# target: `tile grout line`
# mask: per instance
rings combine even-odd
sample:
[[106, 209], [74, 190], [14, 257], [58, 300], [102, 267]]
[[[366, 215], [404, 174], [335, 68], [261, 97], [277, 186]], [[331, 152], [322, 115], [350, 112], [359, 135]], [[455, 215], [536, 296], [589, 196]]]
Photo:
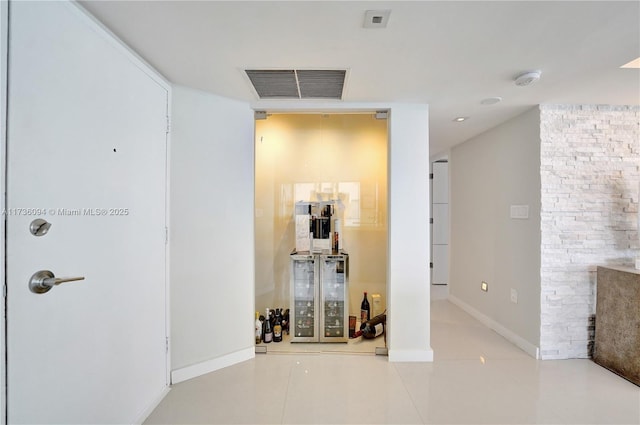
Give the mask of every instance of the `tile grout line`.
[[287, 383], [281, 411], [280, 425], [285, 423], [284, 421], [285, 415], [288, 399], [289, 390], [291, 383], [292, 378], [293, 380], [293, 371], [295, 363], [295, 360], [292, 356], [292, 360], [290, 364], [289, 371], [289, 375], [287, 379]]
[[407, 386], [400, 372], [397, 368], [395, 364], [391, 363], [390, 363], [396, 373], [402, 384], [402, 385], [410, 399], [415, 411], [420, 419], [422, 424], [424, 425], [428, 424], [422, 416], [418, 408], [417, 407], [416, 402], [413, 396], [407, 387]]

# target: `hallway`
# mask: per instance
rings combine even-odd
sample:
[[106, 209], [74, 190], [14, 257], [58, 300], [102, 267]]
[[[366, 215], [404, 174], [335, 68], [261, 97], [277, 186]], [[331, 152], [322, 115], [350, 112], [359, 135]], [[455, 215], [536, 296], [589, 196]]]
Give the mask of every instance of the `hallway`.
[[268, 354], [176, 385], [145, 423], [150, 424], [255, 424], [382, 424], [640, 424], [640, 388], [587, 360], [537, 361], [447, 301], [432, 301], [431, 341], [436, 360], [432, 363], [388, 363], [387, 358], [368, 354]]

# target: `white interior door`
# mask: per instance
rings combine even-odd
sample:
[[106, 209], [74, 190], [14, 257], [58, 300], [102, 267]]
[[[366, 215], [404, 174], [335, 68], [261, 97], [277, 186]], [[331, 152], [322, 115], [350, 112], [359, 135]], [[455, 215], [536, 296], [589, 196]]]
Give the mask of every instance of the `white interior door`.
[[448, 162], [434, 162], [432, 165], [433, 176], [432, 183], [432, 214], [431, 237], [432, 246], [431, 255], [432, 268], [431, 279], [431, 283], [435, 285], [444, 285], [448, 283], [449, 258], [448, 259], [449, 225], [449, 208], [448, 201], [449, 197], [448, 170]]
[[[163, 392], [167, 385], [165, 242], [166, 159], [168, 87], [72, 3], [60, 2], [11, 2], [9, 13], [9, 67], [7, 195], [7, 392], [9, 423], [133, 423]], [[32, 293], [27, 285], [32, 274], [47, 269], [59, 277], [83, 276], [86, 280], [60, 284], [44, 294]], [[30, 233], [30, 223], [39, 217], [52, 224], [47, 234], [38, 238]]]
[[432, 204], [432, 215], [433, 219], [432, 234], [432, 244], [437, 245], [448, 245], [449, 233], [449, 211], [448, 204]]
[[432, 203], [437, 204], [449, 204], [449, 186], [448, 182], [449, 178], [448, 173], [448, 162], [434, 162], [432, 165], [433, 178], [432, 195]]
[[449, 266], [448, 249], [448, 245], [432, 245], [432, 252], [433, 264], [431, 282], [434, 285], [444, 285], [448, 283], [448, 270]]

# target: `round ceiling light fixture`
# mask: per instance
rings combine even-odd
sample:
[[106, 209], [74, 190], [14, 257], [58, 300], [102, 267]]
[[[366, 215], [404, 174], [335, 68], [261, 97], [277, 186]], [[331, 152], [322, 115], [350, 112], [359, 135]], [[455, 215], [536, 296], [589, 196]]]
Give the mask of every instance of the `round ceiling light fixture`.
[[461, 122], [465, 121], [470, 117], [464, 117], [460, 116], [462, 117], [457, 117], [452, 120], [455, 122]]
[[502, 97], [495, 96], [497, 97], [491, 97], [483, 99], [480, 103], [483, 105], [493, 105], [498, 103], [502, 101], [503, 100]]
[[541, 71], [537, 70], [535, 71], [528, 71], [521, 74], [516, 77], [514, 81], [517, 86], [527, 86], [532, 84], [540, 79], [541, 75]]

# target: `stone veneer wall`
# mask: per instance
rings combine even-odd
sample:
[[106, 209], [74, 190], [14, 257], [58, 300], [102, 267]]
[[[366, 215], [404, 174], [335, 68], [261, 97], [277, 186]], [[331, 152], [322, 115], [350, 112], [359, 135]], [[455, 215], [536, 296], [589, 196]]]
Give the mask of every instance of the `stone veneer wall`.
[[639, 188], [640, 106], [590, 106], [541, 105], [541, 330], [540, 353], [542, 359], [588, 358], [592, 349], [594, 324], [596, 265], [632, 265], [639, 249], [637, 215]]

